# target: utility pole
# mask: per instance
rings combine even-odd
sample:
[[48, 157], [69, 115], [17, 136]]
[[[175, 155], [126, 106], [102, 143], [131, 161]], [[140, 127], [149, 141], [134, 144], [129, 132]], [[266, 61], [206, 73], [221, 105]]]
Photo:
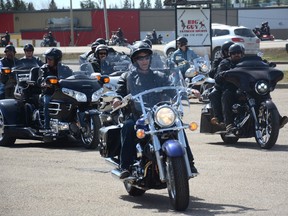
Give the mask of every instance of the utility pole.
[[70, 0], [70, 41], [71, 39], [70, 44], [70, 46], [74, 46], [74, 24], [73, 13], [72, 4], [72, 0]]
[[109, 32], [108, 18], [106, 4], [106, 0], [102, 1], [104, 2], [104, 18], [105, 26], [106, 40], [109, 40], [110, 39]]

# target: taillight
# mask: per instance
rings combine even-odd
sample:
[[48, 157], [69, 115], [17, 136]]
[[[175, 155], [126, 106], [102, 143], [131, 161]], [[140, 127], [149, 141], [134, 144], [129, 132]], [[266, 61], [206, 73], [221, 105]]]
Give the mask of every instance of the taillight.
[[242, 38], [232, 38], [231, 40], [236, 43], [239, 42], [244, 42], [244, 39]]

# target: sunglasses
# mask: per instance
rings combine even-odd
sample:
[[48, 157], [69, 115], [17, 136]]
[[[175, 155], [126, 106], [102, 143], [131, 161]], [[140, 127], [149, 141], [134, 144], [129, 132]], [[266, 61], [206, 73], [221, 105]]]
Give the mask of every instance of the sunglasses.
[[33, 52], [33, 50], [25, 50], [25, 52]]
[[232, 52], [229, 54], [233, 55], [240, 54], [243, 52], [239, 51], [236, 51], [238, 52]]
[[146, 55], [144, 56], [140, 56], [136, 57], [136, 60], [139, 61], [150, 60], [150, 55]]
[[99, 55], [107, 55], [107, 53], [105, 52], [99, 52]]

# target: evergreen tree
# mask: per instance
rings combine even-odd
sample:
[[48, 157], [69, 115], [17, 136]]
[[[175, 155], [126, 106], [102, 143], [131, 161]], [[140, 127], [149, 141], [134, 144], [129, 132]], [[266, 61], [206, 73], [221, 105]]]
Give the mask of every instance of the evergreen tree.
[[57, 10], [58, 9], [56, 4], [54, 0], [50, 0], [52, 1], [50, 2], [48, 10]]
[[9, 11], [13, 10], [13, 8], [12, 4], [10, 0], [7, 0], [5, 4], [5, 10]]
[[20, 0], [12, 0], [13, 9], [14, 11], [18, 11], [20, 7], [20, 3], [21, 5]]
[[154, 5], [155, 9], [162, 9], [162, 1], [160, 0], [155, 0], [155, 7]]
[[125, 0], [124, 3], [123, 8], [127, 9], [131, 8], [131, 2], [129, 0]]
[[99, 8], [99, 5], [90, 0], [84, 0], [86, 1], [81, 1], [80, 3], [80, 7], [84, 9], [84, 8], [89, 9], [95, 9], [97, 5], [97, 8]]
[[36, 10], [33, 4], [34, 3], [29, 2], [27, 8], [28, 11], [35, 11]]
[[151, 1], [150, 0], [146, 0], [146, 3], [145, 8], [148, 9], [152, 8], [151, 3]]
[[3, 11], [5, 10], [5, 7], [4, 0], [0, 0], [0, 10]]
[[141, 8], [139, 9], [144, 9], [145, 8], [145, 4], [144, 0], [141, 0], [140, 3], [139, 7]]

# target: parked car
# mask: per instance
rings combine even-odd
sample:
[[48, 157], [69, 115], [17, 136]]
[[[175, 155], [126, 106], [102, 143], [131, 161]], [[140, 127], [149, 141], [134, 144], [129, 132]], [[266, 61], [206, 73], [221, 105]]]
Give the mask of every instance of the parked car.
[[[210, 47], [192, 47], [195, 53], [201, 56], [208, 54], [212, 60], [219, 57], [221, 52], [221, 48], [222, 44], [226, 41], [232, 41], [236, 43], [240, 43], [244, 45], [245, 49], [245, 54], [255, 54], [259, 52], [260, 46], [260, 39], [256, 36], [252, 30], [243, 26], [231, 26], [222, 24], [212, 23], [212, 57], [210, 51]], [[164, 45], [164, 54], [167, 56], [171, 55], [176, 49], [176, 39]]]

